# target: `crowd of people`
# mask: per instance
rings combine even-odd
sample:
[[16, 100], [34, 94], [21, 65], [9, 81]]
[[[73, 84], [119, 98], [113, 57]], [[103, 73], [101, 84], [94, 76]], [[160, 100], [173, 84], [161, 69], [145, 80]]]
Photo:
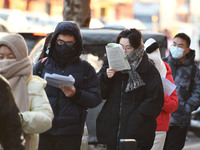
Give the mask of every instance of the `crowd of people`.
[[[191, 112], [197, 109], [200, 105], [200, 70], [195, 64], [195, 51], [190, 48], [190, 37], [184, 33], [178, 33], [174, 38], [167, 58], [161, 58], [159, 46], [157, 42], [151, 38], [144, 43], [142, 39], [142, 33], [136, 29], [125, 29], [121, 31], [116, 39], [115, 43], [120, 44], [130, 66], [130, 69], [117, 71], [116, 69], [109, 66], [109, 60], [106, 58], [101, 68], [97, 73], [92, 65], [86, 61], [80, 58], [83, 48], [83, 41], [79, 26], [75, 22], [69, 21], [62, 21], [56, 27], [54, 31], [47, 36], [42, 52], [37, 63], [33, 66], [29, 56], [27, 46], [23, 37], [18, 34], [8, 34], [0, 37], [0, 133], [0, 149], [9, 150], [87, 150], [87, 143], [84, 143], [83, 137], [88, 108], [94, 108], [100, 104], [102, 100], [106, 100], [96, 119], [96, 131], [98, 143], [105, 144], [107, 150], [120, 150], [120, 139], [135, 139], [137, 147], [135, 150], [179, 150], [183, 149], [190, 121]], [[46, 74], [54, 74], [60, 77], [71, 75], [75, 81], [72, 86], [61, 84], [58, 85], [47, 80]], [[169, 89], [168, 84], [174, 85]]]

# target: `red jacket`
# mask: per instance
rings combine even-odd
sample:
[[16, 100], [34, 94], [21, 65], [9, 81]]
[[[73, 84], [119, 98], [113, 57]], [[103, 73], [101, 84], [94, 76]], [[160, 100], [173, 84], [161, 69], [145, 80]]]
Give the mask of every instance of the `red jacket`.
[[[160, 114], [157, 118], [157, 126], [156, 131], [168, 131], [169, 127], [169, 123], [171, 114], [172, 113], [177, 110], [178, 106], [178, 100], [176, 91], [175, 89], [169, 97], [167, 94], [164, 94], [164, 104], [162, 110]], [[167, 73], [166, 78], [172, 82], [173, 84], [174, 82], [173, 78], [171, 74], [171, 69], [169, 65], [165, 62], [164, 61], [167, 71]]]

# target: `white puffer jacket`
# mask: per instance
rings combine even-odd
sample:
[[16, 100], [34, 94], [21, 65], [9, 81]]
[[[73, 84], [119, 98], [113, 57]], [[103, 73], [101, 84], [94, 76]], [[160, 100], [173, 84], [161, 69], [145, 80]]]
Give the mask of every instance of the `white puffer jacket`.
[[24, 121], [22, 123], [23, 130], [25, 134], [25, 150], [37, 150], [38, 148], [38, 142], [39, 140], [38, 133], [42, 133], [46, 131], [51, 128], [52, 124], [53, 116], [53, 112], [49, 103], [49, 101], [44, 90], [44, 89], [46, 85], [46, 81], [43, 79], [37, 76], [32, 76], [28, 82], [28, 86], [29, 104], [29, 110], [31, 111], [28, 111], [21, 113]]

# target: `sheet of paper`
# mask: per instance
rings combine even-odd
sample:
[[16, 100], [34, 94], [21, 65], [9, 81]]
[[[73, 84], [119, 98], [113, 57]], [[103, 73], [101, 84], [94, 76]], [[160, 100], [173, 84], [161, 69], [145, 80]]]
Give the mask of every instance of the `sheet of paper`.
[[176, 88], [176, 85], [167, 79], [163, 77], [161, 77], [163, 85], [164, 93], [168, 95], [169, 97]]
[[59, 86], [65, 85], [64, 86], [72, 87], [75, 81], [75, 80], [72, 75], [66, 76], [61, 75], [53, 73], [54, 74], [45, 73], [44, 79], [46, 80], [49, 85], [59, 88]]
[[125, 70], [129, 70], [131, 69], [127, 59], [123, 51], [123, 49], [121, 45], [121, 44], [114, 43], [110, 43], [106, 45], [106, 50], [109, 66], [109, 67], [117, 69], [115, 70], [118, 71]]

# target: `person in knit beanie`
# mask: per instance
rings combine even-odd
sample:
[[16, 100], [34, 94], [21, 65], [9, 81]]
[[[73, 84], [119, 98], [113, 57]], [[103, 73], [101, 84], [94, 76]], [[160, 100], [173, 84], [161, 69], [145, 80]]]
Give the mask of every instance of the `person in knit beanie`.
[[25, 150], [38, 150], [38, 133], [41, 133], [49, 129], [52, 125], [53, 113], [44, 89], [46, 85], [46, 81], [36, 76], [32, 76], [32, 67], [31, 60], [28, 56], [28, 49], [24, 39], [21, 35], [17, 34], [9, 34], [0, 37], [0, 74], [8, 80], [14, 95], [15, 101], [17, 105], [20, 112], [19, 117], [20, 117], [23, 130], [24, 134]]
[[[153, 146], [151, 150], [161, 150], [163, 149], [166, 136], [167, 132], [169, 128], [169, 124], [170, 118], [171, 113], [178, 109], [178, 100], [176, 90], [175, 90], [170, 94], [172, 95], [166, 95], [168, 94], [164, 93], [164, 105], [160, 114], [157, 118], [157, 123], [156, 134]], [[174, 81], [171, 74], [171, 69], [169, 65], [161, 59], [160, 51], [158, 43], [153, 39], [151, 38], [144, 43], [145, 50], [147, 54], [149, 59], [156, 67], [160, 74], [162, 78], [165, 78], [174, 83]]]

